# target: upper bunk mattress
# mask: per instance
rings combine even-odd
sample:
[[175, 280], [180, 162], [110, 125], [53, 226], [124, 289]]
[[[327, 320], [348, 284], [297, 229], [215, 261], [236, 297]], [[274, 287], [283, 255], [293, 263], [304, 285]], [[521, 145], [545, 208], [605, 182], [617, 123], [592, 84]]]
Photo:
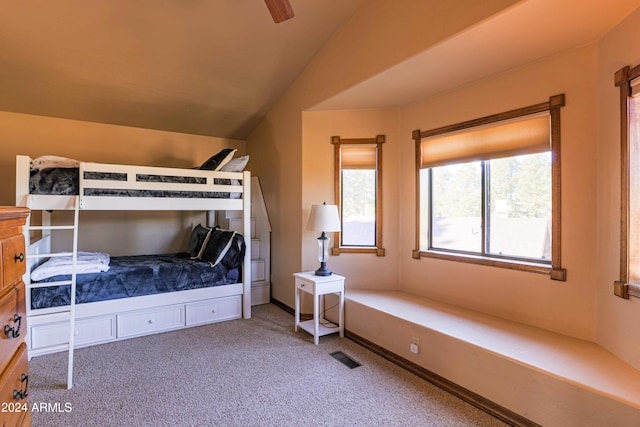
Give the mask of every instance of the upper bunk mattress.
[[[213, 268], [210, 263], [191, 259], [188, 253], [145, 255], [111, 257], [110, 268], [107, 272], [80, 274], [76, 275], [76, 303], [84, 303], [194, 289], [231, 284], [241, 282], [239, 267], [242, 262], [242, 256], [237, 256], [230, 262], [220, 262]], [[63, 285], [31, 289], [31, 303], [32, 309], [70, 305], [70, 285]], [[47, 278], [41, 282], [50, 282], [70, 280], [69, 274]]]
[[[29, 193], [39, 195], [65, 195], [70, 196], [79, 194], [79, 168], [45, 168], [31, 172], [29, 183]], [[241, 193], [190, 191], [139, 190], [131, 190], [96, 188], [85, 188], [83, 196], [144, 197], [198, 198], [241, 198]], [[206, 178], [136, 174], [136, 182], [159, 182], [170, 183], [201, 184], [206, 182]], [[85, 172], [83, 178], [110, 181], [126, 181], [128, 176], [124, 173], [115, 173]], [[227, 185], [236, 184], [229, 179], [214, 179], [214, 184]]]

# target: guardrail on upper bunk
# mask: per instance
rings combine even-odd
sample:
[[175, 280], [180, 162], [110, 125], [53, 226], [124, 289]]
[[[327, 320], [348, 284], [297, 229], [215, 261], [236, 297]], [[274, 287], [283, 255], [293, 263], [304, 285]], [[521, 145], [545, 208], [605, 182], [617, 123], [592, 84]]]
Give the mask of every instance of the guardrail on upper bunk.
[[[211, 210], [211, 199], [215, 199], [215, 209], [224, 210], [243, 210], [242, 200], [250, 181], [250, 172], [229, 172], [159, 167], [107, 164], [87, 162], [80, 162], [78, 184], [80, 199], [80, 209], [85, 210]], [[31, 158], [18, 155], [16, 159], [16, 204], [38, 210], [73, 210], [73, 197], [60, 195], [30, 194], [30, 174]]]
[[[245, 180], [250, 180], [250, 172], [227, 172], [155, 167], [103, 164], [82, 162], [80, 166], [80, 196], [81, 209], [108, 210], [121, 203], [126, 204], [130, 210], [211, 210], [211, 198], [215, 199], [216, 209], [228, 209], [241, 210]], [[149, 199], [153, 198], [152, 207]]]

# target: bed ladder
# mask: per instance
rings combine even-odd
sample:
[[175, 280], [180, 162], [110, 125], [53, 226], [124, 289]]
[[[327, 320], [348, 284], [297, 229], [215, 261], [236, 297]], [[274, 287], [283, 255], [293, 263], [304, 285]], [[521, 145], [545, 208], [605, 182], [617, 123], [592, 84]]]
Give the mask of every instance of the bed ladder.
[[29, 235], [31, 231], [42, 231], [42, 238], [51, 238], [51, 231], [58, 230], [73, 230], [72, 252], [56, 252], [28, 254], [28, 257], [38, 265], [38, 259], [67, 256], [72, 256], [72, 270], [71, 279], [62, 281], [37, 283], [31, 283], [30, 279], [25, 281], [26, 291], [26, 304], [29, 312], [31, 309], [31, 289], [46, 287], [61, 286], [70, 286], [70, 304], [63, 306], [50, 309], [46, 309], [48, 314], [63, 314], [68, 318], [69, 324], [69, 342], [50, 347], [54, 350], [68, 350], [68, 365], [67, 388], [71, 389], [73, 385], [73, 365], [74, 353], [75, 319], [76, 279], [76, 267], [78, 251], [78, 224], [80, 203], [79, 196], [75, 196], [73, 206], [73, 223], [65, 225], [51, 225], [49, 218], [45, 218], [45, 214], [43, 213], [42, 225], [32, 226], [29, 219], [25, 228], [25, 234]]

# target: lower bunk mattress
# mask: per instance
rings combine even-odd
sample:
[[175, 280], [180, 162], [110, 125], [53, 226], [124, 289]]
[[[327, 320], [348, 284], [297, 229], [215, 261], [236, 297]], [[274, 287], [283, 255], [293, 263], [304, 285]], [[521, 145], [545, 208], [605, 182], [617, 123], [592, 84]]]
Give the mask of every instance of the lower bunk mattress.
[[[174, 254], [144, 255], [111, 257], [109, 270], [105, 272], [81, 274], [76, 275], [76, 304], [109, 300], [224, 285], [238, 283], [242, 281], [240, 268], [221, 262], [214, 266], [207, 262], [192, 259], [187, 252]], [[31, 288], [31, 309], [37, 309], [70, 305], [70, 285]], [[36, 283], [70, 280], [70, 275], [58, 275]]]

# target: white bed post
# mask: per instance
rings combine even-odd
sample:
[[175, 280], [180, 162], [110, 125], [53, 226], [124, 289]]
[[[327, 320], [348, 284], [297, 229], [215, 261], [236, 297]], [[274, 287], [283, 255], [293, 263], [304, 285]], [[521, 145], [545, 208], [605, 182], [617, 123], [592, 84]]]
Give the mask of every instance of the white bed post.
[[72, 266], [70, 290], [69, 331], [68, 367], [68, 371], [67, 388], [70, 389], [73, 387], [73, 376], [74, 354], [75, 320], [76, 278], [76, 268], [78, 249], [78, 224], [79, 216], [80, 196], [75, 196], [74, 224], [72, 250]]
[[16, 206], [22, 206], [27, 207], [30, 205], [28, 200], [29, 196], [29, 177], [31, 160], [28, 156], [18, 155], [16, 157]]
[[251, 317], [251, 232], [251, 179], [250, 172], [244, 171], [243, 175], [243, 233], [246, 249], [243, 264], [243, 318], [247, 319]]

